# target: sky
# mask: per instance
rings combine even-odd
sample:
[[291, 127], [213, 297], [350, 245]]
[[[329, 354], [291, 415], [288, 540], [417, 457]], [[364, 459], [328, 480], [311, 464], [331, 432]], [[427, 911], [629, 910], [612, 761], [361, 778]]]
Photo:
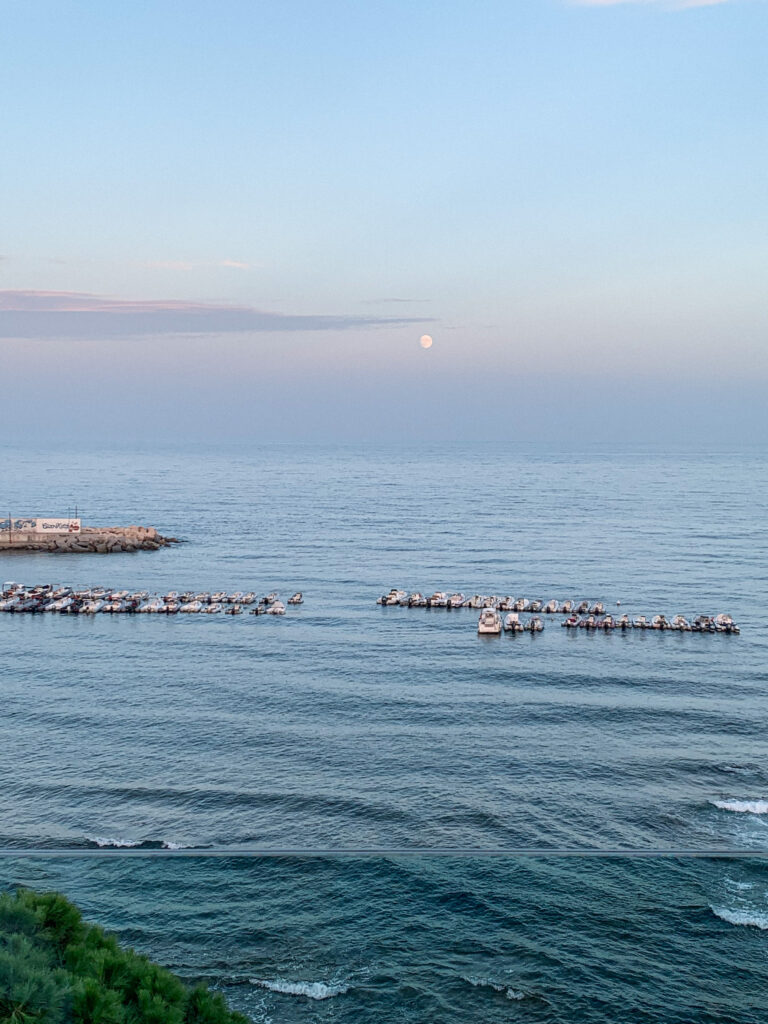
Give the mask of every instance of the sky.
[[129, 5], [61, 0], [0, 0], [0, 88], [4, 97], [0, 154], [0, 406], [8, 440], [41, 439], [66, 431], [141, 441], [170, 433], [199, 440], [410, 440], [495, 435], [522, 438], [600, 437], [622, 439], [768, 442], [768, 129], [767, 4], [764, 0], [369, 0], [137, 0]]

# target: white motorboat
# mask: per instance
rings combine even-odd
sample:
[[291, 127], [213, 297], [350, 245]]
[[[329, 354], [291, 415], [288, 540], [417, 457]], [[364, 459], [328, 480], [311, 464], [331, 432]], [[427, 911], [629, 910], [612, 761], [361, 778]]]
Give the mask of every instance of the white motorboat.
[[450, 596], [448, 603], [448, 607], [452, 609], [460, 608], [463, 606], [465, 599], [464, 595], [461, 593], [455, 593]]
[[428, 605], [431, 607], [447, 607], [448, 603], [448, 595], [444, 592], [435, 592], [428, 600]]
[[719, 613], [715, 618], [714, 623], [716, 631], [736, 634], [740, 633], [740, 629], [734, 622], [731, 615], [723, 613]]
[[542, 610], [547, 614], [555, 614], [558, 610], [558, 601], [555, 599], [551, 599], [553, 600], [548, 601]]
[[478, 622], [478, 634], [485, 635], [500, 635], [502, 630], [502, 622], [501, 617], [497, 611], [493, 608], [484, 608], [481, 613]]
[[303, 594], [300, 592], [296, 592], [292, 597], [288, 599], [287, 604], [292, 605], [301, 605], [303, 602]]
[[286, 611], [284, 604], [281, 601], [277, 600], [267, 608], [267, 613], [273, 615], [284, 615]]
[[523, 632], [523, 626], [519, 619], [519, 614], [516, 612], [511, 612], [504, 618], [503, 629], [507, 632]]

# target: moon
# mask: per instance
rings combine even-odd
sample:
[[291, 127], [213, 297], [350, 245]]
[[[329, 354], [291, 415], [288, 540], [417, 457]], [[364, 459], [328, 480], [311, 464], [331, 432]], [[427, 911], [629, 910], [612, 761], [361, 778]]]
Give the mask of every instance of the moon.
[[428, 349], [432, 347], [433, 343], [433, 339], [431, 336], [424, 334], [420, 339], [420, 344], [423, 349]]

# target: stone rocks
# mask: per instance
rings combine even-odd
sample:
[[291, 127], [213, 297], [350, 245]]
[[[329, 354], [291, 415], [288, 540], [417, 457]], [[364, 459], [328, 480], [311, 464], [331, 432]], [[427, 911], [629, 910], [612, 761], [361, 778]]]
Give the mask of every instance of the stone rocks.
[[9, 536], [0, 534], [0, 550], [29, 551], [43, 551], [69, 553], [102, 553], [133, 552], [141, 550], [155, 550], [179, 542], [176, 538], [162, 537], [154, 527], [134, 526], [125, 527], [86, 527], [76, 534], [58, 534], [39, 537], [32, 534]]

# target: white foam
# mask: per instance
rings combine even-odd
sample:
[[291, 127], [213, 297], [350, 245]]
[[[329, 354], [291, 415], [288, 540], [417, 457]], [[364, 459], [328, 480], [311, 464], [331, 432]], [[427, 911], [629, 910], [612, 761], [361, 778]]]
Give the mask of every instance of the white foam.
[[163, 840], [162, 845], [163, 849], [170, 850], [179, 850], [191, 848], [184, 844]]
[[349, 990], [349, 986], [345, 984], [328, 984], [321, 982], [293, 982], [281, 979], [268, 980], [262, 979], [251, 979], [251, 983], [268, 990], [281, 994], [303, 996], [310, 999], [323, 1000], [344, 994]]
[[730, 924], [757, 928], [761, 930], [768, 930], [768, 913], [760, 913], [752, 910], [740, 911], [712, 906], [710, 908], [715, 915]]
[[768, 801], [764, 800], [741, 801], [735, 800], [715, 800], [710, 802], [719, 809], [737, 813], [748, 813], [757, 815], [768, 814]]
[[110, 847], [115, 848], [130, 848], [140, 846], [142, 842], [141, 840], [132, 840], [117, 838], [113, 838], [90, 836], [85, 836], [87, 840], [94, 843], [98, 846], [102, 848]]
[[515, 1001], [523, 1000], [525, 997], [525, 993], [495, 982], [473, 976], [463, 976], [463, 980], [475, 987], [484, 987], [489, 988], [499, 993], [505, 993], [506, 998]]
[[729, 878], [725, 878], [725, 883], [735, 889], [740, 890], [749, 890], [754, 887], [754, 883], [744, 882], [739, 881]]

